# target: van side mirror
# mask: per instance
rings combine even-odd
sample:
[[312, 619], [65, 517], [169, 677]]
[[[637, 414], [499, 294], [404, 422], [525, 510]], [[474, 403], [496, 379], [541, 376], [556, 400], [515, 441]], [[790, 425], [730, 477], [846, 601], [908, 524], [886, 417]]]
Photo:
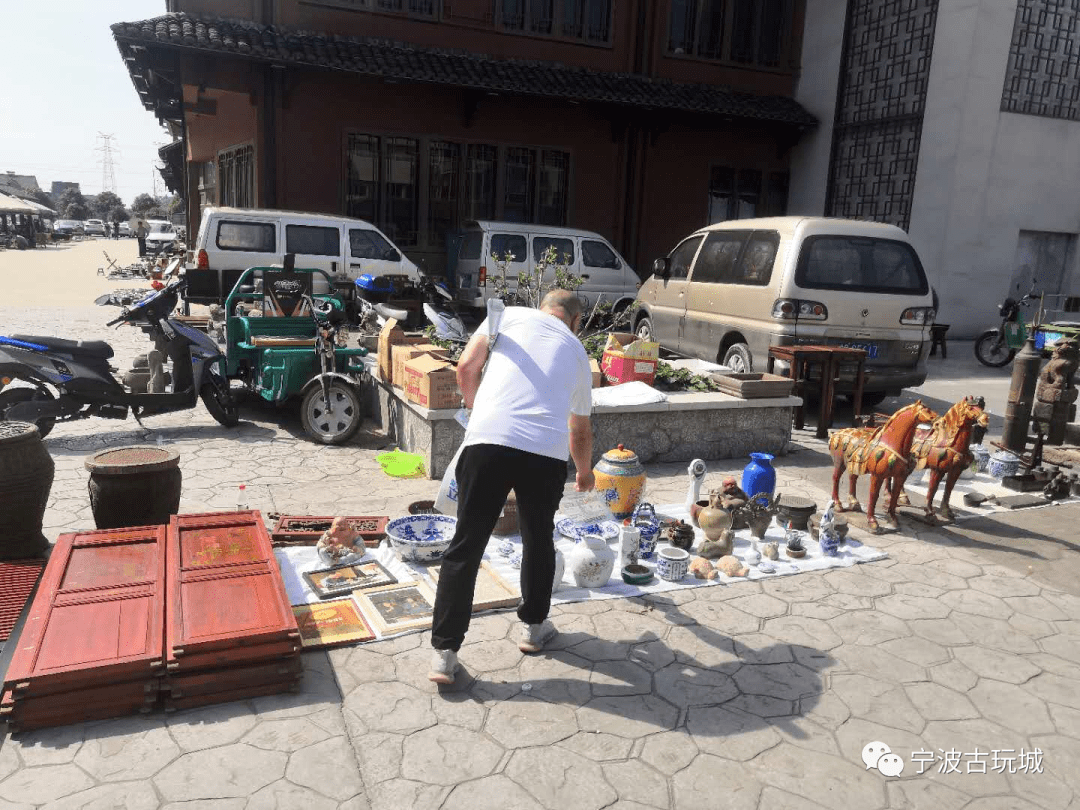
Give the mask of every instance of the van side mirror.
[[393, 262], [400, 262], [402, 258], [400, 251], [394, 248], [389, 248], [384, 253], [383, 260]]
[[664, 278], [665, 280], [670, 277], [670, 259], [666, 257], [654, 260], [653, 267], [653, 274]]

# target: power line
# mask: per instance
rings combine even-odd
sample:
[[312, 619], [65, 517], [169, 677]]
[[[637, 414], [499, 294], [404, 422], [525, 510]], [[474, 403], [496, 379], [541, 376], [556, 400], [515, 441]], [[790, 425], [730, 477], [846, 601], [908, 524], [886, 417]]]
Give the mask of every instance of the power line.
[[113, 158], [113, 151], [120, 152], [112, 144], [114, 134], [107, 134], [99, 132], [98, 137], [103, 144], [94, 150], [102, 153], [102, 159], [99, 161], [102, 167], [102, 190], [116, 193], [116, 183], [115, 170]]

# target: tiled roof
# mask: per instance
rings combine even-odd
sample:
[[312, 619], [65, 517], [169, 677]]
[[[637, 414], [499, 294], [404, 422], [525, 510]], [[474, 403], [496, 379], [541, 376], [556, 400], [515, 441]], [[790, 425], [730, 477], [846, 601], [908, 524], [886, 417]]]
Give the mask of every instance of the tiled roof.
[[113, 24], [112, 31], [119, 45], [154, 45], [235, 55], [263, 61], [346, 71], [373, 77], [456, 86], [481, 90], [664, 110], [675, 110], [777, 122], [807, 127], [816, 125], [816, 118], [791, 97], [753, 95], [714, 85], [654, 79], [638, 75], [601, 72], [553, 63], [495, 58], [467, 52], [435, 49], [375, 38], [333, 36], [247, 22], [198, 17], [184, 13], [173, 13], [145, 21]]

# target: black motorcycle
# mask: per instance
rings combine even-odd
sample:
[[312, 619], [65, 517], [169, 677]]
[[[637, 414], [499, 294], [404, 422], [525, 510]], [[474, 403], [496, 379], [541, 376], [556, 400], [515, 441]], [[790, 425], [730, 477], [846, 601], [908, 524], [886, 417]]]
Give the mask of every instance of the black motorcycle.
[[[155, 349], [137, 360], [122, 383], [115, 378], [108, 362], [115, 352], [105, 341], [78, 341], [31, 335], [0, 336], [0, 421], [34, 421], [44, 437], [56, 422], [93, 417], [125, 419], [130, 411], [135, 418], [190, 409], [201, 399], [209, 412], [222, 426], [236, 426], [240, 417], [226, 377], [225, 357], [215, 342], [205, 334], [171, 317], [187, 281], [179, 279], [139, 300], [106, 325], [138, 325], [153, 341]], [[171, 372], [164, 368], [166, 357], [171, 363]], [[98, 303], [105, 303], [110, 296], [99, 297]]]

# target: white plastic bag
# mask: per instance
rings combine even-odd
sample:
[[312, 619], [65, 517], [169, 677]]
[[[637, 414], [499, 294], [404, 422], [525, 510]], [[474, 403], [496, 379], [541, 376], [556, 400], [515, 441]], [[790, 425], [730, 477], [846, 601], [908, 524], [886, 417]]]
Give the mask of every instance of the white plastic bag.
[[435, 509], [444, 515], [457, 516], [459, 491], [456, 479], [456, 468], [464, 446], [464, 442], [455, 453], [444, 474], [434, 505]]

